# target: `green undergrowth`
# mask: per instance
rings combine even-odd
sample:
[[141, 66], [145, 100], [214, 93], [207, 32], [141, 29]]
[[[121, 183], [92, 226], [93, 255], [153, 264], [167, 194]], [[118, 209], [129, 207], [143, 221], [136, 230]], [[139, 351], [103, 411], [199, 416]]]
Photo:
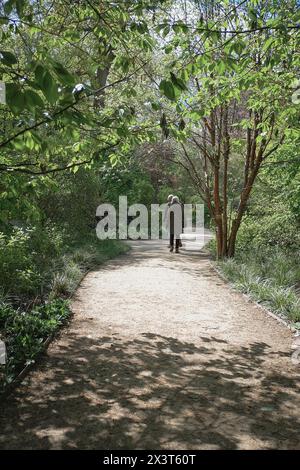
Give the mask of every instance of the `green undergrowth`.
[[298, 261], [299, 257], [279, 250], [276, 250], [267, 256], [252, 254], [251, 258], [243, 256], [238, 256], [234, 259], [217, 262], [217, 267], [225, 277], [228, 280], [233, 283], [234, 287], [247, 295], [254, 300], [265, 306], [275, 313], [292, 322], [296, 327], [300, 328], [300, 306], [299, 289], [300, 269]]
[[6, 365], [0, 365], [0, 391], [4, 389], [7, 384], [11, 382], [25, 365], [34, 362], [43, 349], [45, 340], [59, 329], [67, 320], [70, 315], [69, 299], [86, 273], [90, 270], [110, 259], [129, 250], [127, 245], [117, 240], [98, 240], [94, 233], [86, 233], [77, 238], [73, 238], [62, 233], [51, 227], [42, 232], [37, 228], [21, 229], [15, 229], [9, 234], [0, 234], [0, 260], [2, 268], [0, 275], [1, 288], [0, 297], [0, 339], [5, 343], [6, 351]]

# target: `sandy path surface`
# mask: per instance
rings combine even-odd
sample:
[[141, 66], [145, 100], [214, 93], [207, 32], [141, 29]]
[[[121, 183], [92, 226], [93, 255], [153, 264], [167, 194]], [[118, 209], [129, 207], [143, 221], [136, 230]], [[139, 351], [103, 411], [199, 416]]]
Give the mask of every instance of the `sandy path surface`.
[[290, 331], [240, 295], [232, 291], [213, 271], [206, 256], [198, 253], [169, 254], [166, 246], [153, 242], [132, 242], [132, 251], [86, 276], [73, 302], [74, 318], [48, 349], [48, 353], [39, 366], [0, 408], [0, 448], [45, 449], [173, 449], [177, 448], [194, 449], [300, 449], [300, 397], [299, 388], [300, 368], [291, 362], [291, 348], [293, 337]]

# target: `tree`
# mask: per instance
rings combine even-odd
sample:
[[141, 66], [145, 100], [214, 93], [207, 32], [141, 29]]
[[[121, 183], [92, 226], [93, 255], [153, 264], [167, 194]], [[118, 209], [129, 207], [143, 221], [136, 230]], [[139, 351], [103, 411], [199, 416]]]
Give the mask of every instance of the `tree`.
[[[299, 65], [298, 12], [294, 1], [279, 2], [275, 1], [265, 2], [250, 1], [238, 3], [226, 2], [206, 2], [202, 10], [193, 10], [190, 22], [179, 19], [172, 23], [160, 25], [163, 32], [173, 31], [167, 49], [181, 48], [179, 64], [177, 59], [169, 78], [162, 81], [160, 87], [169, 100], [175, 102], [179, 125], [170, 129], [181, 141], [182, 150], [176, 161], [185, 168], [208, 207], [216, 227], [217, 257], [234, 257], [237, 233], [246, 210], [252, 189], [262, 165], [283, 143], [287, 136], [300, 137], [296, 129], [299, 107], [292, 100], [293, 86]], [[236, 194], [230, 195], [233, 185], [240, 194], [236, 205]], [[237, 171], [237, 162], [244, 167], [243, 173]]]
[[[0, 56], [0, 79], [6, 83], [7, 105], [0, 108], [2, 124], [0, 145], [1, 157], [1, 172], [15, 172], [36, 175], [43, 175], [66, 169], [77, 170], [78, 166], [93, 164], [100, 152], [110, 155], [109, 150], [118, 146], [121, 135], [123, 143], [127, 136], [132, 143], [135, 136], [128, 128], [134, 122], [134, 113], [128, 102], [130, 97], [130, 80], [137, 76], [141, 69], [141, 55], [150, 51], [153, 46], [143, 14], [153, 10], [158, 2], [143, 0], [116, 4], [108, 0], [101, 2], [89, 1], [85, 2], [57, 1], [49, 5], [48, 1], [31, 2], [24, 0], [8, 0], [4, 5], [1, 15], [3, 49]], [[104, 93], [119, 90], [127, 101], [120, 111], [117, 101], [110, 100], [109, 108], [104, 110]], [[121, 87], [128, 83], [128, 88]], [[27, 153], [29, 158], [23, 158]]]

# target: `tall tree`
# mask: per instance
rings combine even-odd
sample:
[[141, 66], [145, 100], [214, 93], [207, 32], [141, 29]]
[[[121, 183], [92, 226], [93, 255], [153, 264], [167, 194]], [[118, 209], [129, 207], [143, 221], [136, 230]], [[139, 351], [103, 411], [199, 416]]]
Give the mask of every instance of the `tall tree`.
[[[262, 165], [282, 144], [288, 135], [293, 134], [295, 139], [300, 137], [296, 129], [299, 116], [299, 107], [292, 98], [294, 83], [299, 66], [299, 12], [296, 1], [275, 1], [261, 2], [253, 0], [239, 3], [226, 1], [222, 2], [203, 2], [202, 8], [193, 9], [189, 19], [167, 21], [159, 27], [166, 38], [172, 30], [167, 47], [167, 52], [180, 48], [179, 59], [172, 57], [173, 67], [170, 77], [163, 80], [160, 85], [161, 90], [170, 100], [175, 102], [179, 125], [170, 129], [181, 141], [181, 150], [177, 160], [187, 171], [208, 207], [215, 224], [218, 257], [234, 257], [237, 234], [248, 203], [252, 188]], [[238, 166], [244, 166], [243, 174], [237, 170]], [[232, 190], [235, 186], [235, 193], [232, 198]]]

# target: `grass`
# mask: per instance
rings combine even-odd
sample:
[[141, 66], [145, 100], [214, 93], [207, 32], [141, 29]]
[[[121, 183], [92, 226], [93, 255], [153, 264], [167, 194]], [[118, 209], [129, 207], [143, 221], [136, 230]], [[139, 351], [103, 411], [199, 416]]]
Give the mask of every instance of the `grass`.
[[235, 259], [230, 259], [223, 261], [217, 262], [217, 266], [226, 279], [233, 283], [236, 289], [246, 294], [252, 299], [265, 306], [275, 313], [293, 322], [296, 327], [300, 327], [300, 300], [297, 289], [300, 277], [300, 270], [296, 256], [276, 250], [272, 253], [267, 255], [263, 253], [257, 254], [240, 255]]
[[100, 241], [93, 237], [80, 244], [76, 243], [72, 248], [57, 261], [53, 268], [53, 275], [50, 286], [50, 298], [54, 298], [72, 294], [78, 285], [85, 273], [94, 267], [102, 264], [106, 261], [128, 251], [129, 247], [123, 243], [117, 240], [106, 240]]

